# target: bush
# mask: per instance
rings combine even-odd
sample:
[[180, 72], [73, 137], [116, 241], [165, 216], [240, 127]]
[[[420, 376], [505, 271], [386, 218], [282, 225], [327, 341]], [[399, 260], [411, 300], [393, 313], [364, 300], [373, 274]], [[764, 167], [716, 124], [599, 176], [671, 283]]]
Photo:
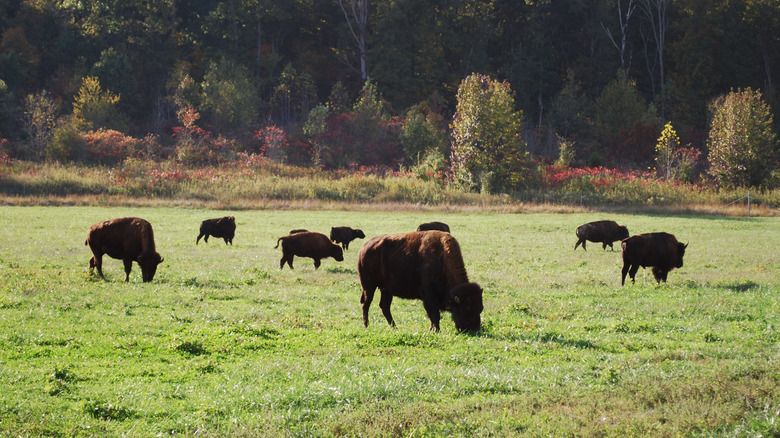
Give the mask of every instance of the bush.
[[86, 157], [87, 161], [99, 164], [108, 165], [115, 165], [120, 163], [129, 157], [138, 155], [142, 147], [142, 141], [125, 135], [117, 131], [106, 129], [98, 129], [100, 130], [87, 132], [83, 137], [85, 144]]

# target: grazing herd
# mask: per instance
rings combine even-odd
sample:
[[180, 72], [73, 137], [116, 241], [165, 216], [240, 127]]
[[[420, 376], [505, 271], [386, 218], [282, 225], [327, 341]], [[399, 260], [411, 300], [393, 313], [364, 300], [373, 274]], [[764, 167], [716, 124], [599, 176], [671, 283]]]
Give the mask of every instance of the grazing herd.
[[[365, 242], [358, 254], [357, 271], [362, 290], [360, 301], [365, 327], [369, 324], [368, 312], [377, 287], [381, 293], [379, 306], [389, 325], [395, 327], [390, 308], [393, 297], [421, 300], [434, 331], [440, 331], [441, 311], [449, 311], [458, 331], [472, 331], [480, 329], [483, 306], [481, 287], [468, 279], [459, 244], [451, 234], [449, 226], [441, 222], [428, 222], [419, 225], [415, 232], [376, 236]], [[584, 251], [587, 241], [601, 243], [604, 250], [620, 240], [623, 260], [621, 285], [625, 284], [626, 273], [634, 283], [639, 267], [650, 267], [657, 283], [666, 282], [669, 271], [683, 266], [683, 256], [688, 245], [678, 242], [673, 234], [658, 232], [629, 236], [628, 228], [613, 221], [602, 220], [577, 226], [575, 251], [581, 243]], [[152, 281], [158, 266], [164, 260], [156, 251], [151, 223], [141, 218], [127, 217], [100, 222], [89, 228], [85, 243], [94, 255], [89, 261], [90, 272], [94, 267], [102, 279], [102, 255], [123, 260], [127, 283], [133, 262], [139, 263], [144, 283]], [[276, 248], [282, 246], [281, 270], [286, 263], [292, 270], [294, 256], [313, 259], [315, 269], [319, 268], [322, 259], [331, 257], [340, 263], [351, 241], [367, 237], [362, 230], [341, 226], [331, 228], [330, 236], [304, 229], [292, 229], [288, 235], [277, 238]], [[196, 245], [203, 236], [205, 243], [210, 236], [224, 239], [226, 245], [232, 243], [236, 228], [235, 216], [202, 220]]]

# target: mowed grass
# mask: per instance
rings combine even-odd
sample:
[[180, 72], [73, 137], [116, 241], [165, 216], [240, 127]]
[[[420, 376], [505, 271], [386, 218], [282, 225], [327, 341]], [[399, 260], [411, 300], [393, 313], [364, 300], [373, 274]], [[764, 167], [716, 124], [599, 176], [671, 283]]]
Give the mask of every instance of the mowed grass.
[[[0, 207], [0, 436], [477, 436], [779, 436], [780, 428], [780, 219], [589, 214], [485, 214], [406, 212], [292, 211], [224, 211], [166, 208]], [[274, 249], [276, 239], [296, 227], [328, 233], [331, 226], [346, 225], [363, 229], [367, 236], [414, 230], [419, 223], [431, 220], [447, 221], [461, 245], [469, 277], [484, 287], [483, 329], [477, 334], [457, 334], [448, 313], [443, 315], [441, 333], [431, 333], [421, 301], [394, 300], [395, 330], [388, 326], [374, 300], [369, 328], [362, 327], [356, 259], [363, 240], [354, 240], [342, 263], [327, 258], [316, 272], [310, 259], [295, 258], [295, 270], [279, 270], [280, 249]], [[620, 287], [621, 252], [593, 244], [573, 252], [576, 226], [598, 219], [616, 219], [633, 233], [667, 230], [689, 245], [683, 268], [671, 271], [668, 284], [657, 286], [648, 270], [639, 270], [636, 283]], [[90, 252], [83, 244], [88, 227], [97, 221], [131, 215], [146, 218], [154, 227], [158, 250], [165, 259], [152, 283], [142, 283], [137, 263], [126, 285], [121, 261], [104, 258], [105, 282], [86, 270]], [[217, 238], [195, 246], [200, 220], [230, 214], [236, 216], [237, 232], [232, 248]]]

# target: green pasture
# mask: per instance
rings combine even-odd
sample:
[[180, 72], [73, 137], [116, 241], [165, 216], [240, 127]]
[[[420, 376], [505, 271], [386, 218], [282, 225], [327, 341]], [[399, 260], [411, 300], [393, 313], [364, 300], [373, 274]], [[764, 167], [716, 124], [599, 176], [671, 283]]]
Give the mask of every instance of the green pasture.
[[[780, 424], [780, 218], [734, 218], [703, 216], [659, 216], [595, 213], [555, 214], [311, 211], [220, 211], [186, 208], [0, 207], [0, 436], [179, 436], [234, 437], [275, 436], [779, 436]], [[443, 315], [440, 333], [432, 333], [421, 302], [394, 300], [395, 330], [388, 326], [374, 300], [369, 328], [362, 327], [356, 261], [362, 239], [354, 242], [341, 263], [329, 258], [315, 271], [310, 259], [295, 259], [295, 270], [279, 269], [280, 249], [274, 249], [276, 239], [296, 227], [328, 233], [331, 226], [346, 225], [363, 229], [366, 236], [414, 230], [419, 223], [432, 220], [446, 221], [460, 243], [469, 277], [484, 288], [483, 330], [476, 334], [457, 334], [448, 313]], [[633, 233], [667, 231], [689, 245], [682, 268], [669, 273], [669, 283], [657, 286], [649, 270], [639, 270], [636, 283], [620, 287], [621, 252], [592, 243], [573, 252], [577, 225], [599, 219], [616, 219]], [[140, 216], [153, 223], [158, 251], [165, 259], [152, 283], [143, 283], [136, 264], [126, 285], [121, 261], [104, 258], [105, 281], [86, 272], [90, 253], [84, 242], [88, 227], [97, 221], [124, 216]], [[232, 247], [215, 238], [195, 246], [200, 220], [234, 214], [238, 228]]]

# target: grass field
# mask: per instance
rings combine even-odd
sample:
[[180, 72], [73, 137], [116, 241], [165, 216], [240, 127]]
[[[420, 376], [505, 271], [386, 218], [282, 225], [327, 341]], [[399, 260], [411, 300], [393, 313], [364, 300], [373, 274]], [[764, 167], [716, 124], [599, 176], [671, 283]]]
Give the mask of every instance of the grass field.
[[[168, 208], [0, 207], [0, 436], [438, 436], [780, 436], [780, 218], [743, 218], [586, 214], [513, 214], [316, 211], [222, 211]], [[485, 288], [483, 328], [478, 334], [457, 334], [448, 314], [443, 315], [441, 333], [432, 333], [420, 301], [393, 301], [397, 329], [387, 326], [375, 300], [368, 329], [362, 326], [356, 260], [362, 240], [355, 241], [341, 263], [327, 258], [316, 272], [310, 259], [295, 259], [296, 270], [279, 270], [280, 249], [273, 249], [277, 238], [295, 227], [328, 232], [331, 226], [347, 225], [363, 229], [367, 236], [414, 230], [421, 221], [446, 221], [460, 242], [470, 278]], [[656, 286], [649, 271], [639, 270], [636, 284], [620, 287], [620, 252], [591, 243], [586, 251], [573, 251], [576, 225], [607, 217], [627, 225], [631, 233], [668, 231], [689, 244], [683, 268], [671, 271], [668, 284]], [[154, 226], [158, 250], [165, 259], [152, 283], [142, 284], [137, 264], [125, 285], [121, 261], [104, 258], [106, 282], [86, 272], [90, 251], [83, 245], [88, 227], [97, 221], [131, 215], [147, 218]], [[200, 220], [229, 214], [236, 216], [238, 229], [232, 248], [217, 238], [195, 246]]]

